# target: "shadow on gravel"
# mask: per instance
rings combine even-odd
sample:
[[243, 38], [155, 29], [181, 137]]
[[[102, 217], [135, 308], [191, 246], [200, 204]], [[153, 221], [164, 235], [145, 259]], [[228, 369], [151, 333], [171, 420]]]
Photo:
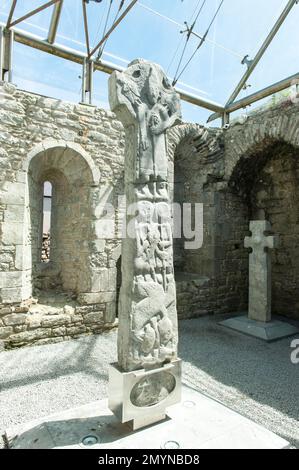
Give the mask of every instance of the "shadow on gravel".
[[[0, 373], [0, 392], [6, 390], [53, 379], [63, 376], [68, 376], [82, 372], [86, 375], [90, 375], [99, 380], [108, 381], [108, 372], [100, 372], [99, 368], [103, 369], [103, 358], [94, 353], [98, 340], [98, 336], [88, 336], [79, 339], [75, 342], [65, 342], [50, 345], [50, 350], [54, 351], [55, 347], [59, 347], [60, 354], [56, 356], [52, 354], [48, 357], [44, 346], [33, 347], [28, 347], [15, 351], [16, 355], [12, 358], [12, 351], [2, 352], [1, 362], [4, 362], [6, 357], [9, 364], [10, 371], [15, 370], [15, 374], [11, 372], [9, 378]], [[26, 356], [30, 356], [32, 360], [30, 363], [29, 371], [26, 365]], [[36, 362], [37, 367], [33, 367]], [[22, 368], [22, 361], [24, 363]]]
[[[184, 321], [180, 323], [180, 332], [179, 355], [184, 362], [190, 364], [198, 369], [198, 376], [188, 372], [188, 366], [185, 367], [185, 379], [188, 385], [199, 391], [203, 392], [227, 405], [225, 391], [221, 395], [221, 385], [214, 390], [209, 390], [205, 380], [206, 374], [219, 383], [236, 390], [242, 395], [282, 413], [296, 420], [299, 420], [299, 404], [298, 400], [299, 378], [299, 366], [291, 363], [291, 342], [296, 336], [271, 343], [267, 343], [260, 340], [243, 335], [218, 325], [217, 322], [223, 320], [223, 317], [205, 317], [198, 321]], [[289, 441], [290, 436], [280, 435]]]

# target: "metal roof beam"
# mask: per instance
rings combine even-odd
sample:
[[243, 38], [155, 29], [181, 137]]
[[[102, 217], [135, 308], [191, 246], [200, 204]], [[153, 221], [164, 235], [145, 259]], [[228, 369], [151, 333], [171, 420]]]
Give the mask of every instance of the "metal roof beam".
[[54, 4], [58, 2], [60, 2], [60, 0], [52, 0], [34, 10], [30, 11], [30, 12], [14, 21], [9, 24], [8, 28], [12, 27], [29, 18], [49, 7]]
[[[53, 55], [82, 65], [84, 60], [88, 56], [84, 53], [76, 50], [56, 43], [52, 45], [48, 43], [48, 42], [33, 34], [14, 28], [15, 36], [15, 41], [22, 44], [39, 50]], [[123, 67], [112, 64], [106, 61], [96, 62], [95, 57], [91, 57], [90, 61], [91, 60], [95, 61], [94, 66], [95, 70], [99, 70], [106, 73], [111, 74], [114, 70], [123, 71], [124, 69]]]
[[82, 4], [84, 23], [84, 27], [86, 44], [87, 54], [89, 57], [90, 53], [90, 46], [89, 35], [88, 24], [87, 11], [86, 4], [85, 0], [82, 0]]
[[[288, 88], [293, 85], [299, 84], [299, 72], [287, 78], [273, 84], [250, 95], [244, 98], [234, 102], [225, 108], [225, 113], [229, 114], [238, 110], [246, 107], [256, 102]], [[211, 122], [221, 117], [221, 115], [217, 112], [210, 116], [207, 122]]]
[[222, 117], [225, 113], [225, 108], [222, 109], [224, 109], [224, 113], [216, 112], [215, 112], [210, 116], [209, 117], [207, 121], [207, 123], [209, 123], [221, 118], [222, 118]]
[[241, 91], [263, 56], [274, 38], [290, 12], [294, 6], [299, 0], [289, 0], [286, 6], [270, 32], [253, 60], [248, 62], [249, 64], [248, 69], [245, 73], [227, 102], [225, 107], [229, 106], [237, 97]]
[[55, 4], [52, 15], [47, 40], [52, 45], [55, 41], [60, 19], [62, 9], [63, 5], [63, 0], [61, 0]]
[[89, 58], [95, 54], [95, 53], [101, 46], [109, 37], [111, 34], [125, 17], [126, 17], [129, 12], [134, 6], [137, 2], [139, 0], [132, 0], [131, 2], [126, 9], [118, 19], [113, 23], [111, 27], [101, 40], [94, 48], [90, 53]]
[[[53, 45], [33, 34], [14, 28], [14, 40], [17, 42], [56, 56], [82, 65], [87, 57], [86, 54], [58, 44]], [[177, 90], [181, 97], [181, 99], [188, 102], [212, 111], [223, 113], [224, 109], [221, 105], [192, 94], [182, 90], [177, 89]], [[91, 57], [89, 60], [94, 62], [94, 69], [109, 74], [113, 73], [115, 70], [119, 71], [123, 71], [125, 68], [106, 61], [97, 61], [95, 57]]]
[[5, 29], [4, 25], [0, 27], [0, 80], [5, 80], [7, 79], [10, 83], [12, 80], [12, 72], [13, 52], [14, 36], [14, 32], [9, 30]]
[[190, 93], [188, 93], [183, 90], [176, 88], [176, 91], [180, 94], [180, 98], [184, 101], [201, 107], [221, 114], [225, 111], [223, 106], [221, 104], [202, 98], [197, 95], [194, 95]]
[[242, 99], [232, 103], [226, 108], [226, 113], [231, 113], [237, 110], [241, 109], [258, 101], [274, 94], [284, 90], [284, 89], [288, 88], [294, 84], [299, 84], [299, 73], [296, 74], [291, 76], [285, 79], [275, 83], [248, 96]]
[[13, 0], [11, 6], [7, 21], [6, 27], [7, 29], [10, 27], [11, 21], [14, 13], [15, 7], [16, 9], [17, 0]]

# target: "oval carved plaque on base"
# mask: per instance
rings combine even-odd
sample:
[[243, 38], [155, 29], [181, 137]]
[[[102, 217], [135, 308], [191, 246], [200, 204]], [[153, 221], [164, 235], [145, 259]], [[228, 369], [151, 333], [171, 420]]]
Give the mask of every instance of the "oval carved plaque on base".
[[168, 397], [171, 392], [175, 389], [176, 383], [176, 379], [171, 373], [167, 372], [159, 372], [150, 376], [142, 378], [140, 381], [135, 384], [131, 392], [130, 398], [133, 405], [137, 407], [146, 407], [153, 406], [161, 402]]

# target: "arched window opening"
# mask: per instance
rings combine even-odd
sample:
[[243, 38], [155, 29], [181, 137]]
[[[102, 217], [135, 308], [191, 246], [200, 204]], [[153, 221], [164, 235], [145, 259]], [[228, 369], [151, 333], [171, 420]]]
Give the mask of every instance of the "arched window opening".
[[42, 234], [41, 260], [44, 263], [48, 263], [50, 260], [51, 233], [51, 222], [52, 200], [52, 185], [49, 181], [45, 181], [43, 185], [43, 211]]
[[64, 292], [72, 294], [89, 293], [93, 286], [93, 267], [90, 263], [90, 257], [92, 253], [89, 242], [95, 238], [93, 219], [93, 210], [89, 204], [94, 190], [91, 169], [81, 154], [70, 148], [63, 146], [57, 146], [37, 154], [31, 159], [28, 174], [29, 206], [30, 235], [32, 272], [31, 279], [33, 289], [37, 297], [51, 291], [54, 295]]

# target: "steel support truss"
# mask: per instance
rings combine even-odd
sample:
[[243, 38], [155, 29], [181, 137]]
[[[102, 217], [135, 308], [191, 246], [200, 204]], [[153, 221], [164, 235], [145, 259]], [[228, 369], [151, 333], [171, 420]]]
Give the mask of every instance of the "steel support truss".
[[[93, 64], [93, 71], [100, 71], [109, 74], [116, 70], [123, 72], [124, 68], [110, 62], [102, 60], [97, 61], [95, 55], [89, 59], [87, 55], [83, 53], [59, 44], [50, 44], [48, 41], [40, 39], [39, 37], [15, 28], [12, 30], [14, 33], [14, 40], [19, 43], [37, 49], [82, 65], [83, 66], [84, 62]], [[214, 112], [221, 113], [225, 110], [220, 104], [205, 99], [182, 90], [178, 90], [182, 100], [199, 106]], [[83, 80], [84, 79], [86, 84], [86, 70], [85, 73], [85, 79], [82, 73], [82, 91], [86, 89]], [[88, 86], [86, 92], [90, 92], [89, 88]], [[86, 94], [84, 100], [86, 103]], [[92, 91], [92, 85], [91, 87], [91, 93]]]
[[2, 26], [0, 26], [0, 80], [12, 82], [12, 69], [13, 53], [14, 35], [14, 31], [10, 31], [6, 29]]
[[[242, 64], [246, 65], [247, 69], [237, 86], [228, 100], [224, 107], [224, 113], [215, 113], [209, 117], [208, 122], [211, 122], [222, 117], [223, 124], [228, 124], [230, 113], [237, 110], [245, 107], [257, 101], [285, 88], [289, 87], [296, 78], [291, 77], [291, 83], [289, 79], [272, 85], [258, 92], [251, 95], [243, 100], [235, 101], [244, 87], [245, 87], [250, 77], [267, 50], [294, 6], [299, 3], [299, 0], [289, 0], [287, 4], [259, 50], [253, 60], [249, 60], [247, 55], [243, 58]], [[280, 88], [284, 81], [284, 88]]]
[[55, 41], [60, 18], [63, 5], [63, 0], [60, 0], [59, 2], [54, 5], [54, 7], [51, 19], [47, 40], [52, 45]]
[[93, 84], [93, 80], [94, 62], [88, 59], [89, 58], [84, 58], [83, 60], [82, 71], [82, 103], [87, 103], [91, 105], [92, 104]]
[[[13, 46], [14, 41], [80, 64], [82, 65], [82, 102], [92, 104], [93, 72], [97, 70], [110, 74], [115, 70], [123, 70], [123, 68], [107, 61], [97, 60], [94, 54], [121, 22], [137, 2], [137, 0], [132, 0], [127, 8], [93, 50], [90, 50], [88, 27], [88, 21], [86, 5], [86, 0], [82, 0], [85, 35], [86, 39], [86, 54], [58, 44], [55, 41], [64, 0], [51, 0], [36, 9], [29, 12], [20, 18], [13, 20], [14, 13], [18, 0], [12, 0], [11, 6], [6, 25], [0, 23], [0, 80], [12, 81], [12, 68]], [[216, 119], [222, 118], [222, 125], [229, 125], [230, 113], [246, 107], [259, 100], [291, 86], [299, 83], [299, 73], [237, 101], [236, 100], [251, 75], [294, 6], [298, 4], [299, 0], [289, 0], [286, 6], [254, 58], [250, 61], [246, 55], [242, 62], [248, 68], [227, 102], [224, 106], [206, 99], [178, 89], [181, 99], [214, 112], [207, 121], [210, 122]], [[47, 39], [43, 40], [39, 37], [15, 28], [16, 25], [30, 17], [52, 6], [53, 10], [48, 33]]]

